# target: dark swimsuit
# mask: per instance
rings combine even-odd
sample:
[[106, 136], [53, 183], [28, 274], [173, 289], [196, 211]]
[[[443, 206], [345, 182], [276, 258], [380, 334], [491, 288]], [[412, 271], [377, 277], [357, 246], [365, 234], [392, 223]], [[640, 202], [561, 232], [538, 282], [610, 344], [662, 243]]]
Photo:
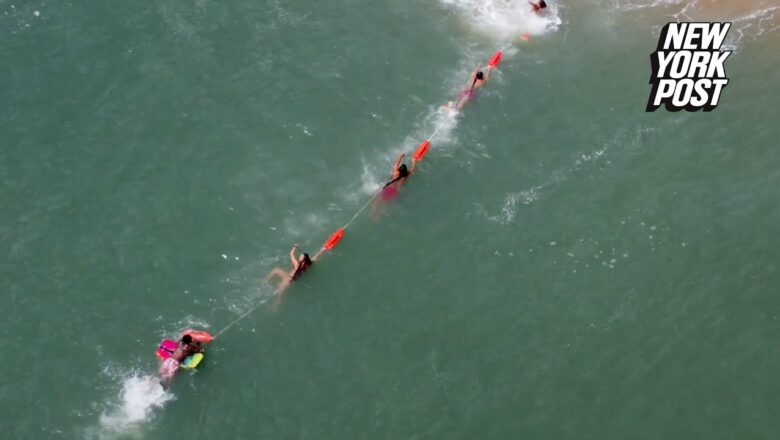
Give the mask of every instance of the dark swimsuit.
[[308, 266], [303, 267], [303, 264], [300, 264], [296, 270], [293, 274], [290, 280], [290, 282], [294, 282], [295, 281], [307, 270], [311, 267], [311, 264], [306, 265]]

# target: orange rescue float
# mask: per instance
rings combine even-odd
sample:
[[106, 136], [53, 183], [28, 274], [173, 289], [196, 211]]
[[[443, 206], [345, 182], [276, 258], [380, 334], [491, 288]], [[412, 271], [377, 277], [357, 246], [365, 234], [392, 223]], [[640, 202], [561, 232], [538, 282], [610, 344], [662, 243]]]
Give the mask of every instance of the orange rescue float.
[[324, 250], [331, 251], [341, 242], [345, 235], [345, 230], [342, 228], [333, 234], [326, 242], [323, 246]]
[[420, 145], [416, 151], [413, 156], [414, 161], [422, 161], [425, 156], [428, 152], [431, 144], [429, 140], [427, 140], [420, 144]]

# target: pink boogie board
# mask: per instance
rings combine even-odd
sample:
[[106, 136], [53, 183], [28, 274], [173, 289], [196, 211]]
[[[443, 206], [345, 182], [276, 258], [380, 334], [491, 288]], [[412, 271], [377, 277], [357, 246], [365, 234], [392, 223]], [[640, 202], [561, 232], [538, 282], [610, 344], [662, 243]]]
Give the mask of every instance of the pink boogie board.
[[[178, 347], [178, 343], [168, 339], [162, 341], [156, 353], [159, 358], [163, 360], [170, 358]], [[195, 368], [202, 360], [204, 356], [203, 353], [194, 353], [183, 360], [180, 367], [187, 369]]]
[[162, 341], [156, 353], [159, 358], [164, 360], [165, 359], [170, 358], [178, 347], [177, 343], [171, 340], [166, 340]]

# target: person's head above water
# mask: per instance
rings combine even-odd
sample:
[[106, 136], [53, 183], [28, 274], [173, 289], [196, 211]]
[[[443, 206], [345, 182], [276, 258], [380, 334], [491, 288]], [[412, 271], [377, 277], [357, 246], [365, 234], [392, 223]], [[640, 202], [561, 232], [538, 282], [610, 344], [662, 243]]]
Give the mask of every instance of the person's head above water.
[[542, 9], [546, 8], [547, 6], [545, 0], [541, 0], [539, 4], [539, 8]]
[[312, 262], [308, 253], [303, 253], [299, 261], [300, 261], [300, 263], [306, 267], [310, 266], [312, 263]]
[[472, 90], [475, 86], [477, 81], [480, 81], [484, 79], [484, 75], [483, 71], [477, 71], [475, 75], [474, 79], [471, 86]]
[[406, 164], [401, 164], [398, 168], [398, 176], [401, 178], [405, 178], [409, 176], [408, 168], [407, 168]]
[[187, 334], [186, 334], [182, 336], [181, 340], [184, 344], [188, 344], [192, 343], [192, 339], [191, 335]]

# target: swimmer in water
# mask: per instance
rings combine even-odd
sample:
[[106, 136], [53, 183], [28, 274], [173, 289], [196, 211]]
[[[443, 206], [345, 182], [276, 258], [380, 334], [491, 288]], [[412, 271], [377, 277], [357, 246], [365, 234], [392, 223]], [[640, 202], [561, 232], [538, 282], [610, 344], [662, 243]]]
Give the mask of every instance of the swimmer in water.
[[411, 169], [408, 168], [404, 162], [406, 155], [405, 153], [399, 156], [394, 166], [390, 181], [385, 184], [381, 192], [380, 197], [374, 205], [372, 212], [372, 216], [376, 219], [379, 215], [380, 205], [383, 202], [389, 202], [393, 200], [398, 196], [400, 188], [413, 173], [415, 172], [417, 161], [413, 159], [412, 162]]
[[164, 360], [160, 368], [160, 376], [165, 382], [160, 383], [165, 387], [172, 381], [179, 369], [181, 363], [189, 356], [195, 353], [199, 353], [203, 351], [202, 343], [193, 341], [192, 336], [188, 334], [184, 334], [178, 343], [178, 347], [177, 348], [170, 357]]
[[533, 12], [539, 14], [547, 7], [546, 3], [544, 0], [540, 0], [540, 2], [539, 3], [535, 3], [530, 1], [528, 2], [531, 6]]
[[295, 255], [300, 245], [295, 244], [289, 254], [292, 265], [292, 269], [288, 271], [278, 267], [273, 269], [266, 277], [266, 281], [269, 282], [275, 278], [279, 278], [281, 280], [277, 288], [277, 305], [281, 300], [282, 294], [286, 289], [309, 269], [324, 251], [320, 251], [311, 259], [308, 253], [303, 253], [299, 256]]
[[406, 179], [414, 173], [417, 162], [413, 158], [411, 169], [408, 169], [404, 161], [406, 157], [405, 153], [400, 155], [395, 164], [391, 179], [385, 186], [385, 189], [393, 188], [397, 190], [405, 183]]
[[490, 66], [486, 66], [486, 71], [481, 70], [483, 66], [479, 64], [472, 74], [469, 83], [459, 97], [458, 101], [456, 102], [455, 107], [457, 110], [461, 110], [466, 104], [474, 98], [477, 90], [485, 85], [489, 79], [490, 74], [493, 68]]

